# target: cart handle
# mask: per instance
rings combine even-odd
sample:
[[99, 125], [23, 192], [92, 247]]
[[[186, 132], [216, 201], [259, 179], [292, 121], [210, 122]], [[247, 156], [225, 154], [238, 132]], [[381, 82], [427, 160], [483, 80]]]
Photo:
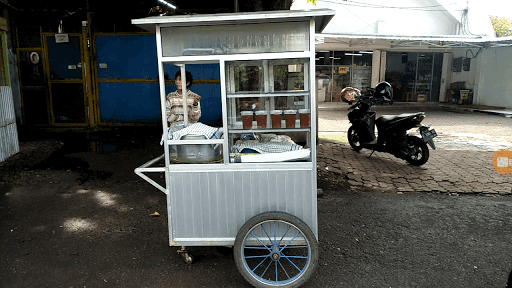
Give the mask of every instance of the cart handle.
[[134, 170], [135, 174], [136, 174], [161, 191], [166, 194], [169, 194], [168, 190], [145, 175], [142, 173], [149, 172], [164, 172], [169, 168], [165, 167], [147, 167], [162, 159], [165, 155], [165, 153], [160, 156], [156, 157], [155, 159], [151, 160], [144, 164]]

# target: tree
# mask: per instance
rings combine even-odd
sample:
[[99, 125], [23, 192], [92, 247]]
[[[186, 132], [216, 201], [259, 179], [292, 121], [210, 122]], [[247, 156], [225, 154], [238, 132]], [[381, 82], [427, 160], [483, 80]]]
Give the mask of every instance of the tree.
[[490, 19], [494, 29], [496, 37], [512, 36], [512, 18], [500, 17], [490, 16]]

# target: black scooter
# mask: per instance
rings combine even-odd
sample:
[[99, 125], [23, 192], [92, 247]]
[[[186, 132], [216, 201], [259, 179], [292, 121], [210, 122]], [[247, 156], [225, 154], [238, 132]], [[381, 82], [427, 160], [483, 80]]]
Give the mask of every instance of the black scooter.
[[[420, 123], [425, 117], [425, 112], [413, 113], [406, 113], [398, 115], [385, 115], [381, 116], [376, 119], [376, 112], [371, 110], [371, 106], [378, 102], [392, 103], [392, 92], [391, 85], [386, 82], [380, 82], [371, 93], [364, 96], [359, 96], [357, 102], [349, 107], [348, 118], [352, 125], [348, 131], [348, 142], [355, 151], [359, 151], [364, 148], [373, 150], [369, 157], [376, 151], [390, 153], [398, 158], [403, 159], [413, 165], [418, 166], [425, 164], [428, 160], [429, 156], [429, 151], [426, 142], [435, 150], [435, 145], [433, 139], [437, 135], [434, 129], [429, 130], [429, 126]], [[421, 138], [414, 136], [408, 135], [407, 131], [412, 128], [418, 128], [421, 136]], [[378, 137], [375, 136], [375, 127], [377, 127], [378, 133]]]

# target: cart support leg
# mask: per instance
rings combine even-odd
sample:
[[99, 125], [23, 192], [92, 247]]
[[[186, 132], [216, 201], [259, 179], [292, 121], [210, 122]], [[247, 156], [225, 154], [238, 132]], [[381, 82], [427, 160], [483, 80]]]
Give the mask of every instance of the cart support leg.
[[194, 257], [188, 252], [188, 248], [185, 246], [181, 246], [180, 250], [179, 248], [177, 252], [177, 253], [183, 257], [184, 261], [188, 264], [192, 264], [194, 260]]

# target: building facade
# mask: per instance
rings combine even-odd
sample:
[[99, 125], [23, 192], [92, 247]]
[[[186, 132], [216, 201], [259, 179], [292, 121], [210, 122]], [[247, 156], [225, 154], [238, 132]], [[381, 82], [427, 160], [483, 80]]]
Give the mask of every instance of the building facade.
[[[508, 67], [511, 38], [494, 39], [492, 27], [488, 16], [481, 13], [474, 7], [468, 6], [468, 1], [424, 1], [410, 0], [406, 6], [403, 1], [388, 1], [384, 4], [379, 1], [368, 0], [363, 3], [350, 1], [333, 2], [329, 1], [316, 1], [316, 8], [328, 8], [338, 11], [322, 34], [316, 36], [317, 64], [317, 88], [320, 101], [341, 101], [340, 93], [343, 88], [348, 86], [357, 88], [363, 91], [382, 81], [389, 81], [394, 89], [396, 101], [413, 101], [446, 102], [464, 104], [475, 104], [512, 107], [510, 92], [512, 83], [500, 76], [510, 74]], [[292, 9], [302, 9], [313, 6], [305, 0], [298, 0], [292, 5]], [[496, 86], [493, 82], [499, 79], [500, 83]], [[493, 62], [496, 58], [491, 55], [503, 58]], [[488, 91], [495, 91], [491, 96]]]

